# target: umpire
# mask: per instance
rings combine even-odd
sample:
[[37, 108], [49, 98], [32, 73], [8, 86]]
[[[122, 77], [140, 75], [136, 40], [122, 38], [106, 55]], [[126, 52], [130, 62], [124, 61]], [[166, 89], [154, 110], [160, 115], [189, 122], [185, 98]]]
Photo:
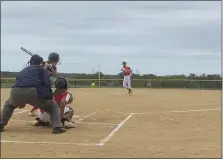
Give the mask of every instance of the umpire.
[[59, 107], [58, 105], [53, 98], [53, 94], [52, 92], [49, 72], [39, 65], [43, 62], [43, 58], [38, 55], [33, 55], [30, 60], [29, 63], [30, 65], [25, 68], [21, 71], [20, 72], [16, 78], [16, 84], [12, 87], [9, 98], [8, 99], [5, 103], [1, 112], [0, 123], [0, 131], [2, 132], [10, 119], [15, 109], [19, 107], [19, 108], [23, 108], [27, 104], [29, 104], [33, 106], [37, 106], [42, 109], [46, 110], [50, 115], [50, 119], [53, 129], [52, 133], [57, 134], [62, 133], [66, 131], [62, 126]]

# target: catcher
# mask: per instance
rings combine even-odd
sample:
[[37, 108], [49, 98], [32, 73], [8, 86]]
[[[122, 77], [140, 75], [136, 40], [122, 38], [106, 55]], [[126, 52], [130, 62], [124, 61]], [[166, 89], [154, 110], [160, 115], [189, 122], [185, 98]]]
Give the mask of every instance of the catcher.
[[[61, 121], [65, 129], [66, 128], [75, 128], [76, 126], [74, 122], [72, 122], [72, 118], [74, 113], [73, 109], [69, 106], [72, 102], [73, 101], [73, 97], [71, 93], [67, 91], [68, 89], [67, 80], [64, 78], [57, 78], [55, 82], [55, 86], [54, 97], [55, 101], [56, 101], [60, 108], [60, 111]], [[50, 121], [50, 116], [45, 110], [41, 109], [40, 108], [38, 115], [38, 116], [33, 123], [34, 126], [42, 126], [49, 125]], [[36, 108], [38, 108], [37, 106]]]

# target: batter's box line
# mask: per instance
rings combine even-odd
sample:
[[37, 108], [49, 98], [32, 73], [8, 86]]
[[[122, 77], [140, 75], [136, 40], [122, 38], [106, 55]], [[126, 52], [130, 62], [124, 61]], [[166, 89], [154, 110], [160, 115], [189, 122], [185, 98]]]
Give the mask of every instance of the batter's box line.
[[[78, 124], [83, 124], [96, 125], [105, 125], [116, 126], [120, 124], [110, 123], [101, 123], [97, 122], [99, 123], [95, 122], [96, 123], [92, 122], [84, 122], [80, 121], [78, 122], [74, 122]], [[26, 120], [12, 119], [9, 121], [23, 122], [25, 122], [32, 123], [33, 121]]]
[[117, 127], [113, 129], [111, 133], [105, 138], [102, 140], [101, 140], [99, 144], [102, 146], [106, 144], [105, 143], [109, 141], [122, 126], [134, 115], [138, 114], [141, 115], [159, 114], [172, 113], [178, 113], [193, 112], [199, 112], [210, 111], [214, 111], [221, 110], [221, 108], [217, 108], [213, 109], [207, 109], [191, 110], [187, 110], [175, 111], [159, 112], [143, 113], [130, 113], [120, 124], [119, 123]]
[[111, 133], [105, 138], [102, 140], [101, 140], [99, 144], [102, 146], [106, 144], [105, 143], [109, 141], [121, 127], [131, 118], [133, 114], [132, 113], [130, 114], [119, 124], [118, 125], [117, 127], [113, 129]]
[[[96, 112], [92, 112], [94, 113], [91, 113], [77, 120], [77, 122], [80, 122], [85, 119], [96, 114]], [[14, 109], [17, 111], [21, 111], [19, 112], [13, 113], [13, 115], [21, 114], [29, 111], [30, 110], [20, 109]], [[80, 116], [73, 116], [73, 118], [78, 117]]]
[[27, 112], [30, 110], [18, 109], [14, 109], [17, 111], [21, 111], [19, 112], [13, 113], [13, 115], [15, 115]]
[[80, 122], [87, 118], [96, 114], [96, 112], [92, 112], [94, 113], [91, 113], [77, 120], [76, 123], [79, 122]]
[[100, 146], [100, 144], [98, 143], [77, 143], [67, 142], [61, 143], [63, 142], [59, 143], [61, 142], [56, 142], [40, 141], [33, 142], [31, 141], [32, 142], [24, 141], [19, 141], [5, 140], [1, 140], [1, 143], [11, 143], [26, 144], [45, 144], [60, 145], [71, 145], [86, 146]]
[[[107, 125], [116, 126], [120, 124], [110, 123], [103, 123], [97, 122], [99, 123], [89, 122], [81, 122], [85, 119], [86, 119], [91, 116], [95, 115], [97, 112], [94, 112], [89, 114], [85, 116], [84, 116], [76, 121], [75, 122], [75, 123], [80, 124], [84, 124], [99, 125]], [[30, 122], [30, 123], [34, 121], [22, 120], [13, 120], [12, 118], [12, 121], [16, 121], [20, 122], [18, 121], [23, 122]], [[25, 110], [22, 112], [19, 113], [23, 113]], [[77, 116], [73, 116], [73, 118], [75, 117]], [[78, 116], [79, 118], [79, 115]]]

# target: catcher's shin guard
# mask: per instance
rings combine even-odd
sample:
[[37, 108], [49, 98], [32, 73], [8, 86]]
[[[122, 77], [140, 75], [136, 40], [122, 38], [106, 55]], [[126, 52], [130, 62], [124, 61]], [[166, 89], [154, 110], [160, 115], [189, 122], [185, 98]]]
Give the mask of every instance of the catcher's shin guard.
[[62, 123], [65, 128], [75, 128], [76, 126], [74, 122], [72, 122], [72, 118], [74, 113], [73, 109], [70, 107], [69, 106], [69, 111], [68, 111], [64, 114], [64, 118], [61, 119]]
[[74, 114], [74, 110], [70, 107], [69, 106], [69, 111], [64, 114], [64, 118], [69, 120], [70, 122], [72, 119]]

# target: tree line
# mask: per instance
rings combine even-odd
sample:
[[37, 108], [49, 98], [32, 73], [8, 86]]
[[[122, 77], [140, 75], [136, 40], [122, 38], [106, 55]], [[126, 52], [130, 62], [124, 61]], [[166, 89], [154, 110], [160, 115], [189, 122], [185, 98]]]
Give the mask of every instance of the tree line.
[[[158, 76], [154, 74], [145, 74], [139, 75], [141, 74], [133, 74], [132, 77], [134, 79], [182, 79], [201, 80], [220, 80], [222, 79], [221, 75], [217, 74], [205, 74], [197, 75], [193, 73], [188, 74], [190, 75], [183, 75], [185, 74], [178, 75], [174, 75]], [[100, 75], [101, 80], [102, 79], [122, 79], [124, 74], [120, 73], [115, 74], [117, 75], [105, 74], [101, 72], [99, 74], [98, 72], [94, 74], [76, 73], [58, 73], [59, 76], [68, 78], [69, 79], [98, 79]], [[20, 72], [13, 72], [5, 71], [1, 71], [1, 78], [15, 78], [18, 74]]]

